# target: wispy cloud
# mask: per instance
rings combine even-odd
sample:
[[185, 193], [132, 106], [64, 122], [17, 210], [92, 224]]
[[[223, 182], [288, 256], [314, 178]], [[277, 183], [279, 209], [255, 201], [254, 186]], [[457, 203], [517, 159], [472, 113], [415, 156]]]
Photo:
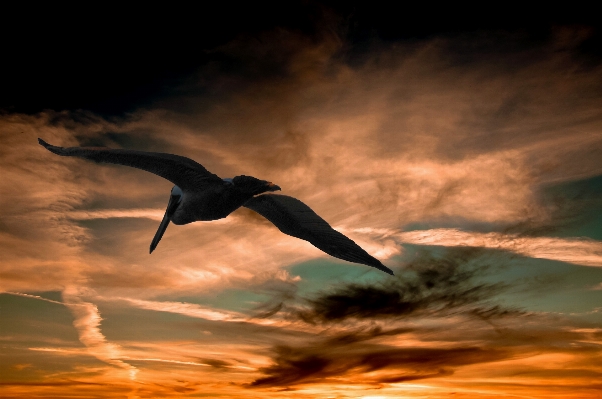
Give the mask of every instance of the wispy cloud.
[[47, 302], [52, 303], [63, 305], [66, 303], [62, 302], [53, 300], [36, 295], [29, 294], [16, 292], [1, 292], [5, 294], [6, 294], [19, 296], [27, 298], [35, 299], [40, 300]]
[[251, 383], [251, 387], [286, 387], [300, 384], [317, 383], [353, 383], [346, 378], [347, 370], [353, 370], [356, 376], [369, 374], [373, 377], [357, 379], [357, 384], [371, 384], [394, 383], [449, 376], [453, 374], [453, 367], [497, 361], [509, 358], [510, 354], [498, 349], [474, 347], [438, 348], [396, 348], [374, 345], [363, 347], [357, 345], [353, 348], [325, 344], [319, 347], [293, 348], [284, 346], [275, 348], [275, 365], [264, 369], [266, 377], [260, 378]]
[[210, 367], [219, 369], [224, 368], [229, 368], [247, 370], [256, 370], [253, 368], [244, 366], [236, 365], [232, 365], [228, 362], [223, 361], [214, 359], [204, 359], [205, 363], [201, 362], [196, 362], [176, 360], [165, 359], [143, 358], [138, 358], [126, 357], [127, 361], [146, 362], [150, 362], [171, 363], [179, 365], [188, 365], [204, 367]]
[[98, 310], [94, 304], [81, 301], [78, 288], [69, 288], [63, 291], [63, 297], [64, 303], [69, 309], [75, 317], [73, 324], [78, 332], [80, 341], [87, 347], [88, 353], [102, 361], [129, 371], [130, 379], [135, 379], [138, 370], [131, 365], [121, 360], [121, 350], [119, 346], [115, 344], [107, 342], [106, 338], [102, 333], [100, 329], [100, 323], [102, 319]]
[[548, 259], [587, 266], [602, 267], [602, 242], [590, 239], [574, 238], [569, 239], [550, 237], [528, 237], [517, 235], [510, 235], [498, 233], [483, 233], [467, 232], [456, 229], [433, 229], [429, 230], [415, 231], [397, 233], [396, 236], [401, 242], [424, 245], [459, 246], [477, 247], [497, 249], [514, 252], [528, 257]]
[[94, 219], [121, 218], [146, 218], [154, 220], [161, 220], [163, 216], [164, 211], [156, 209], [134, 209], [130, 210], [109, 209], [105, 210], [85, 211], [76, 211], [70, 212], [66, 216], [71, 219], [77, 219], [81, 220]]
[[[280, 388], [334, 385], [376, 385], [390, 389], [397, 383], [416, 380], [433, 380], [432, 386], [445, 386], [445, 381], [466, 369], [474, 375], [478, 369], [497, 369], [500, 375], [507, 375], [517, 363], [524, 363], [531, 373], [545, 373], [547, 369], [560, 370], [564, 368], [562, 361], [544, 366], [531, 359], [544, 354], [551, 359], [559, 359], [571, 353], [588, 369], [600, 350], [589, 345], [600, 337], [598, 329], [584, 328], [567, 331], [567, 325], [574, 322], [503, 305], [500, 295], [509, 287], [504, 284], [483, 282], [482, 278], [491, 272], [483, 258], [484, 250], [476, 248], [450, 248], [434, 257], [424, 251], [400, 273], [398, 279], [377, 283], [351, 283], [336, 285], [283, 310], [287, 315], [323, 328], [321, 333], [300, 343], [275, 345], [272, 349], [272, 364], [260, 370], [265, 374], [248, 385], [255, 388], [276, 387]], [[565, 350], [558, 346], [561, 341], [579, 348], [579, 355], [571, 349]], [[590, 380], [590, 376], [582, 375], [575, 379], [575, 385]], [[465, 388], [474, 393], [470, 387], [478, 377], [474, 376]], [[541, 340], [533, 341], [533, 336], [539, 336]]]
[[294, 310], [293, 314], [310, 323], [338, 323], [347, 319], [389, 319], [439, 315], [461, 314], [495, 318], [513, 314], [521, 314], [515, 309], [504, 309], [487, 301], [504, 290], [503, 284], [479, 283], [474, 281], [474, 277], [478, 274], [478, 270], [467, 268], [465, 264], [480, 254], [475, 250], [449, 250], [446, 256], [439, 258], [423, 256], [410, 263], [395, 281], [390, 279], [380, 284], [351, 284], [340, 286], [309, 300], [309, 309]]
[[157, 301], [153, 301], [129, 298], [102, 298], [105, 300], [125, 302], [129, 305], [142, 309], [159, 311], [180, 314], [191, 317], [215, 321], [234, 321], [238, 322], [246, 320], [242, 314], [235, 312], [221, 311], [195, 304], [179, 302]]
[[45, 352], [56, 353], [64, 355], [78, 356], [85, 355], [89, 355], [90, 353], [88, 348], [71, 348], [49, 347], [31, 347], [27, 349], [32, 351]]
[[[191, 303], [164, 301], [154, 301], [131, 298], [117, 297], [103, 297], [95, 296], [96, 300], [108, 302], [119, 302], [140, 309], [177, 314], [189, 317], [219, 322], [244, 323], [283, 328], [287, 330], [298, 330], [305, 331], [309, 329], [299, 325], [292, 320], [284, 320], [280, 318], [270, 319], [269, 317], [276, 313], [282, 307], [280, 306], [267, 314], [265, 312], [258, 315], [251, 315], [238, 312], [220, 310], [209, 307]], [[275, 299], [281, 299], [279, 295]]]

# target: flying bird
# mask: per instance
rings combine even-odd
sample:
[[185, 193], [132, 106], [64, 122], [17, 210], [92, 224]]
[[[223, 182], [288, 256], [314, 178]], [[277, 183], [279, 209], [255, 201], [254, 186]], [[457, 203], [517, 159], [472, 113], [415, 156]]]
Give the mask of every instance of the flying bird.
[[39, 143], [51, 152], [63, 156], [73, 156], [87, 159], [102, 163], [120, 164], [148, 171], [164, 178], [175, 184], [171, 191], [169, 202], [164, 216], [150, 246], [150, 254], [156, 248], [170, 222], [179, 225], [200, 221], [209, 221], [224, 218], [241, 206], [251, 209], [266, 218], [285, 234], [305, 240], [329, 255], [344, 260], [373, 267], [392, 275], [392, 271], [350, 239], [334, 229], [308, 206], [299, 200], [290, 196], [274, 194], [264, 194], [282, 190], [279, 186], [271, 182], [244, 175], [223, 179], [205, 169], [202, 165], [186, 157], [165, 153], [159, 153], [101, 147], [72, 147], [66, 148], [51, 145], [39, 138]]

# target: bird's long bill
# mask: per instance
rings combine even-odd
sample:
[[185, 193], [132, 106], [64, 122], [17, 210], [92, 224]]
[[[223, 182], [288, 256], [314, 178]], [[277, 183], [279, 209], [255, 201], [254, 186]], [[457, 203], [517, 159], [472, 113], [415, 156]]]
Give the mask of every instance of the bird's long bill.
[[171, 195], [166, 211], [157, 231], [151, 243], [150, 248], [150, 253], [152, 253], [158, 244], [170, 222], [171, 217], [177, 208], [178, 207], [181, 196], [177, 195]]

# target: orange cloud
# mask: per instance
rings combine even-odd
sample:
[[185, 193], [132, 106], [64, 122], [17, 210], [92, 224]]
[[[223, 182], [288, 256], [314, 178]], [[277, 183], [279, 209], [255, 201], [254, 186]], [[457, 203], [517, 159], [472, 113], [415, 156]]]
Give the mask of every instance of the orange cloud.
[[75, 319], [72, 323], [78, 332], [80, 341], [86, 346], [89, 354], [109, 364], [126, 370], [129, 374], [130, 379], [135, 379], [138, 370], [131, 365], [121, 360], [121, 350], [118, 345], [107, 342], [100, 329], [101, 318], [97, 308], [94, 304], [82, 301], [79, 297], [78, 288], [70, 288], [62, 292], [64, 303], [74, 315]]

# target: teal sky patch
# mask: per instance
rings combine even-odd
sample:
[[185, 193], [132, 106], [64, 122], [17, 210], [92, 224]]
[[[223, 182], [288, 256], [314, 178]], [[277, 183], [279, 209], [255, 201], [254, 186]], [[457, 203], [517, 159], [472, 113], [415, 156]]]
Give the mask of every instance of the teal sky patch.
[[602, 240], [602, 175], [589, 178], [565, 182], [546, 186], [542, 190], [542, 198], [544, 203], [551, 207], [553, 220], [556, 224], [555, 228], [550, 231], [549, 235], [561, 237], [586, 237], [597, 240]]

